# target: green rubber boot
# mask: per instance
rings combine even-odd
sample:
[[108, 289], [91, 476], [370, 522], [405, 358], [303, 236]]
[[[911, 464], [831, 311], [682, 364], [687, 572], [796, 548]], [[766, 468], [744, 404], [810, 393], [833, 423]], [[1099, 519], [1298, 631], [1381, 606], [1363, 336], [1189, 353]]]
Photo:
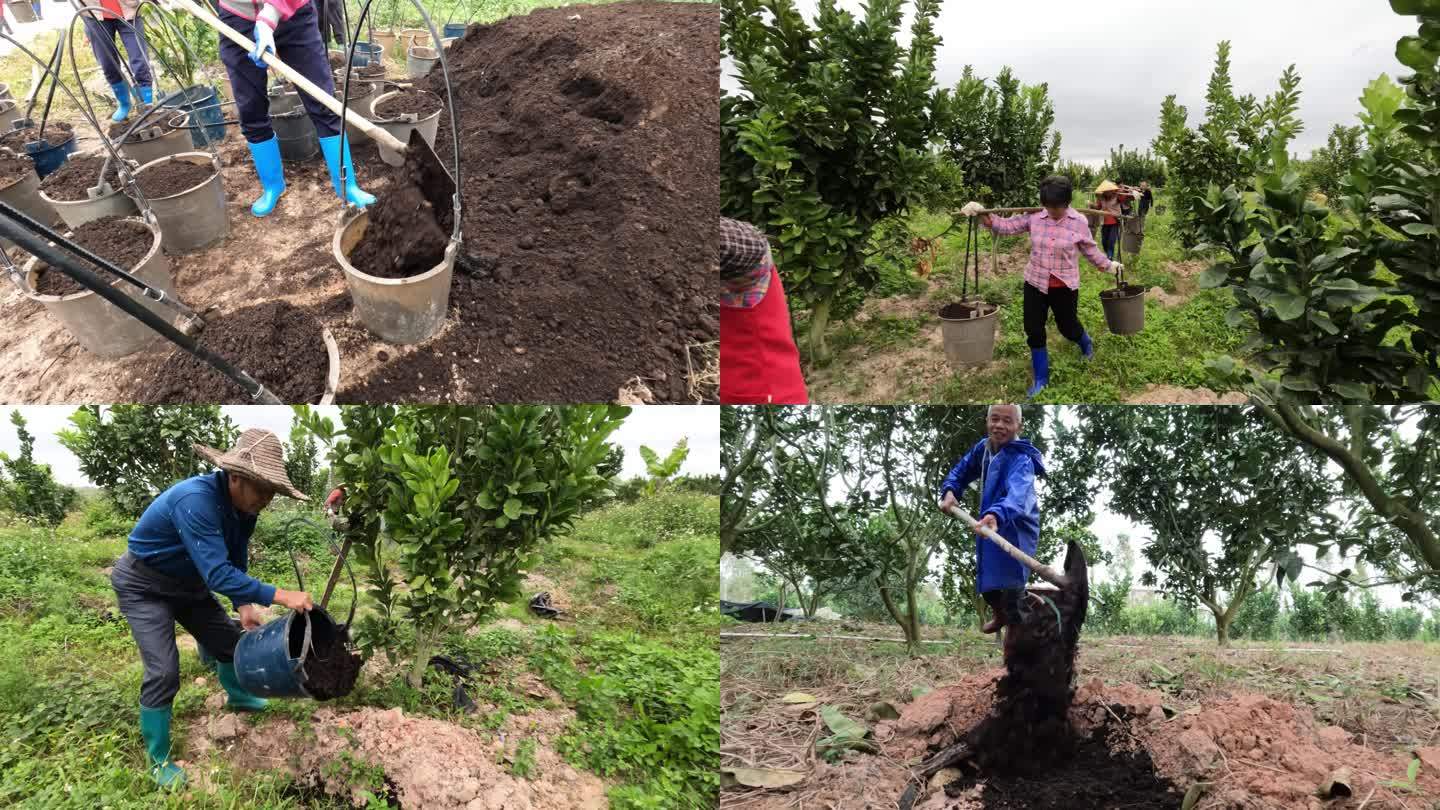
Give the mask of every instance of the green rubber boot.
[[162, 788], [174, 788], [183, 787], [186, 779], [184, 771], [170, 760], [170, 735], [172, 716], [172, 708], [168, 706], [157, 708], [151, 708], [140, 706], [140, 731], [145, 744], [150, 777]]
[[216, 671], [220, 682], [228, 697], [225, 708], [235, 711], [260, 711], [266, 708], [268, 701], [252, 694], [246, 690], [239, 684], [233, 662], [217, 662]]

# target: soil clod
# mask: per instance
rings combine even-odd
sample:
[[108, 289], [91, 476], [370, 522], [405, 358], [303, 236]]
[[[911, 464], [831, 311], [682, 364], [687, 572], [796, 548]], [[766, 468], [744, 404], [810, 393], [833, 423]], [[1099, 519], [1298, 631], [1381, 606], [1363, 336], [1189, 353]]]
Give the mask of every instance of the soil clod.
[[404, 278], [427, 272], [443, 260], [448, 234], [441, 228], [435, 211], [420, 189], [406, 178], [400, 182], [370, 208], [369, 220], [363, 237], [349, 257], [352, 265], [363, 273], [383, 278]]
[[345, 696], [353, 690], [362, 665], [362, 657], [348, 649], [344, 633], [337, 633], [328, 638], [329, 644], [322, 648], [318, 641], [314, 642], [305, 659], [303, 669], [306, 676], [304, 687], [311, 696], [318, 700], [326, 700]]

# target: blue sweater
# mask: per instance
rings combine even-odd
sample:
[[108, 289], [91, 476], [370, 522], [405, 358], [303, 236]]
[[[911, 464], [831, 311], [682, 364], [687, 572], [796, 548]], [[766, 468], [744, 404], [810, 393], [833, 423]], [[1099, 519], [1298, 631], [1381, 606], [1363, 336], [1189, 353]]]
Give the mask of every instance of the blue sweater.
[[181, 580], [201, 582], [210, 590], [228, 596], [236, 608], [246, 604], [272, 605], [276, 588], [247, 575], [248, 544], [256, 523], [256, 516], [239, 512], [231, 505], [226, 472], [219, 471], [183, 480], [166, 490], [147, 507], [129, 537], [128, 548], [133, 555], [155, 571]]
[[[950, 471], [940, 488], [941, 498], [949, 490], [960, 500], [971, 482], [979, 480], [981, 485], [980, 517], [990, 513], [996, 517], [998, 533], [1016, 547], [1033, 556], [1038, 546], [1039, 513], [1035, 479], [1046, 475], [1040, 451], [1025, 439], [1015, 438], [991, 454], [987, 439], [981, 439]], [[982, 593], [999, 589], [1024, 587], [1028, 577], [1025, 567], [1011, 558], [990, 540], [977, 534], [977, 590]]]

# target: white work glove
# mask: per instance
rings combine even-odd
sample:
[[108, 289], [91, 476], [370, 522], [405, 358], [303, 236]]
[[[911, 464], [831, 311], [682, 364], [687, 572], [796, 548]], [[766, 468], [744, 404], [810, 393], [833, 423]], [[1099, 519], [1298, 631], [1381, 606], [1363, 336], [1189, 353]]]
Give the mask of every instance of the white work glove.
[[275, 53], [274, 26], [278, 24], [278, 12], [272, 5], [265, 5], [255, 21], [252, 35], [256, 44], [255, 48], [250, 54], [251, 61], [262, 69], [267, 69], [267, 65], [263, 60], [263, 53], [267, 52]]
[[1117, 276], [1125, 271], [1125, 266], [1119, 262], [1112, 262], [1110, 266], [1110, 271]]
[[963, 206], [960, 213], [966, 217], [973, 217], [981, 214], [986, 210], [980, 202], [972, 201]]

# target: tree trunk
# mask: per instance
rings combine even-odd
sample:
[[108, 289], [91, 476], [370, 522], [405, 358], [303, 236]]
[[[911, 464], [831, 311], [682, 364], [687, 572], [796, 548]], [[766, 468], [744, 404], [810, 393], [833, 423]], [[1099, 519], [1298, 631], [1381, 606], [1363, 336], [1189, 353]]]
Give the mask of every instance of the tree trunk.
[[829, 315], [833, 298], [827, 297], [817, 304], [811, 314], [808, 337], [812, 364], [819, 365], [828, 359], [828, 353], [825, 332], [828, 327]]
[[982, 629], [987, 619], [988, 605], [978, 591], [972, 591], [971, 597], [976, 617], [975, 622], [975, 628], [977, 631]]
[[906, 636], [912, 651], [918, 651], [920, 636], [920, 625], [917, 598], [917, 583], [907, 583], [907, 619]]
[[422, 688], [424, 674], [431, 656], [432, 634], [417, 628], [416, 637], [414, 659], [406, 680], [408, 685], [416, 689]]
[[1211, 611], [1215, 614], [1218, 646], [1223, 648], [1228, 647], [1230, 642], [1229, 631], [1230, 625], [1233, 617], [1230, 611], [1219, 612]]
[[[880, 594], [885, 607], [905, 635], [907, 651], [912, 657], [918, 653], [918, 625], [913, 620], [913, 616], [904, 615], [896, 604], [888, 587], [880, 587]], [[913, 604], [913, 596], [907, 594], [907, 602]]]

